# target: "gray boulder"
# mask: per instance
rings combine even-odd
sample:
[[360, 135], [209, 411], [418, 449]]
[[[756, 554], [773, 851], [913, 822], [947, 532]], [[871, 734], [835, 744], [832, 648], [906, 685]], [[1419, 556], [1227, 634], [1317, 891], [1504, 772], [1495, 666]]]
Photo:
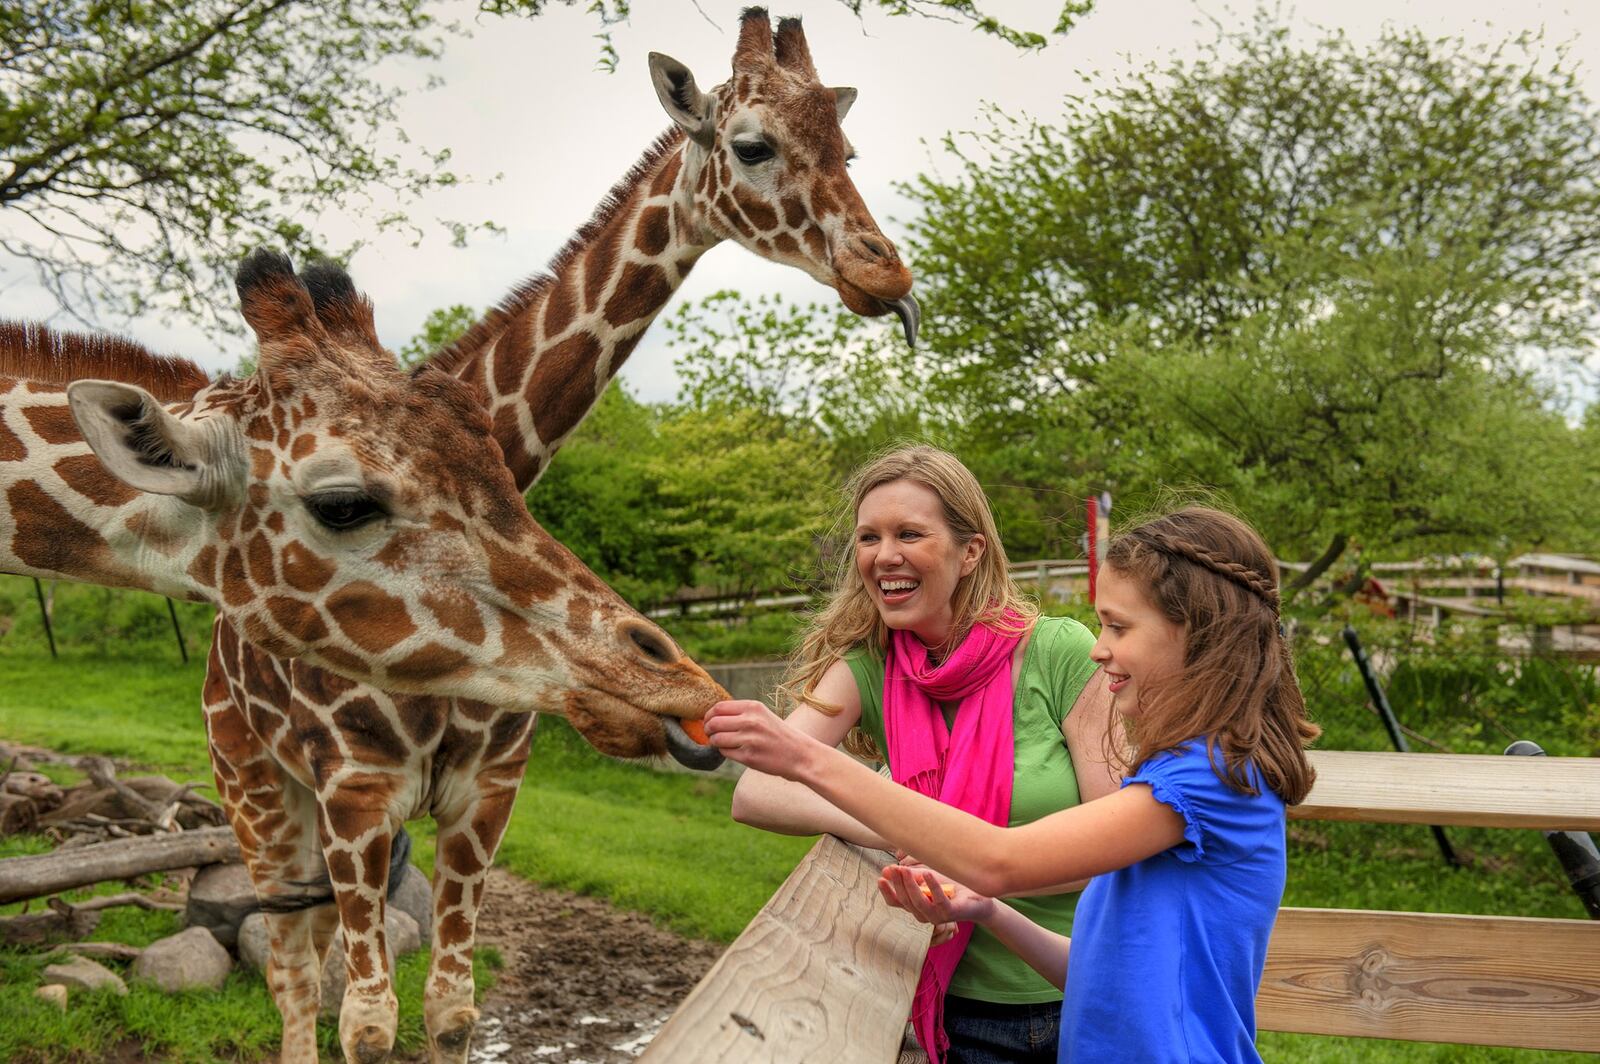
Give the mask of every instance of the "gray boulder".
[[205, 865], [196, 875], [190, 886], [185, 912], [185, 926], [207, 928], [221, 945], [230, 948], [236, 945], [239, 926], [246, 916], [260, 908], [254, 887], [244, 866], [238, 863]]
[[69, 961], [50, 965], [44, 969], [43, 976], [46, 984], [59, 984], [71, 988], [93, 990], [108, 987], [119, 995], [125, 995], [129, 992], [123, 980], [113, 972], [96, 962], [84, 957], [75, 957]]
[[157, 941], [146, 948], [131, 969], [134, 976], [150, 980], [167, 992], [193, 988], [220, 989], [232, 967], [231, 957], [210, 931], [203, 927], [190, 927], [179, 933]]
[[265, 915], [259, 911], [247, 916], [240, 925], [237, 938], [237, 950], [240, 963], [246, 969], [265, 973], [270, 947]]
[[398, 909], [410, 915], [417, 924], [422, 945], [431, 945], [431, 927], [433, 904], [431, 883], [423, 872], [415, 866], [408, 864], [399, 885], [388, 899], [388, 909], [393, 910]]

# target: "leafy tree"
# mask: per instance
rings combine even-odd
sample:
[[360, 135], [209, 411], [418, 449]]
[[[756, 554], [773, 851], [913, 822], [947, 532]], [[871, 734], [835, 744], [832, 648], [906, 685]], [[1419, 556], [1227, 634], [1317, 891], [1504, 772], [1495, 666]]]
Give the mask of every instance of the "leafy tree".
[[1534, 42], [1520, 38], [1486, 50], [1391, 27], [1368, 49], [1334, 33], [1304, 47], [1264, 15], [1250, 31], [1222, 35], [1197, 59], [1139, 71], [1084, 99], [1072, 99], [1049, 125], [996, 115], [975, 141], [949, 139], [958, 175], [921, 177], [906, 189], [921, 206], [910, 243], [925, 301], [923, 369], [936, 396], [966, 409], [962, 422], [971, 447], [997, 455], [1031, 438], [1065, 471], [1092, 455], [1107, 486], [1137, 495], [1177, 481], [1226, 487], [1286, 552], [1317, 552], [1357, 535], [1372, 547], [1452, 541], [1505, 528], [1523, 542], [1574, 532], [1573, 499], [1556, 474], [1575, 452], [1573, 438], [1529, 378], [1527, 360], [1571, 366], [1589, 355], [1597, 318], [1592, 278], [1600, 261], [1600, 144], [1592, 135], [1597, 114], [1563, 58], [1543, 62]]
[[456, 339], [480, 319], [481, 313], [466, 305], [456, 304], [431, 311], [424, 321], [419, 332], [400, 348], [397, 355], [401, 365], [410, 368], [420, 365], [433, 353]]
[[406, 205], [425, 188], [454, 183], [446, 151], [434, 154], [382, 142], [401, 92], [371, 74], [377, 61], [394, 55], [427, 60], [440, 54], [439, 28], [423, 0], [352, 0], [330, 7], [298, 0], [199, 0], [179, 5], [39, 0], [0, 9], [0, 247], [29, 263], [62, 306], [86, 321], [100, 310], [130, 315], [156, 309], [208, 316], [214, 328], [234, 328], [228, 279], [241, 248], [268, 242], [304, 254], [317, 249], [302, 220], [331, 207], [387, 197], [392, 203], [369, 214], [380, 228], [404, 223]]

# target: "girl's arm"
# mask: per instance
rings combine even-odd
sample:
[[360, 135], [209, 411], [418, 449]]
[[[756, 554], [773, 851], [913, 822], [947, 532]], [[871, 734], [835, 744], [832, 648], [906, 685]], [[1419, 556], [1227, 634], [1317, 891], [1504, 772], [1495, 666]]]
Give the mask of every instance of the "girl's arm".
[[[831, 834], [860, 845], [882, 849], [889, 848], [885, 840], [854, 818], [803, 785], [778, 775], [751, 769], [742, 774], [734, 791], [731, 814], [735, 821], [773, 832], [792, 835]], [[860, 719], [860, 695], [848, 665], [842, 659], [829, 668], [817, 685], [816, 696], [821, 702], [842, 707], [840, 713], [831, 716], [802, 702], [782, 724], [829, 747], [837, 746]]]
[[1101, 799], [1068, 809], [1016, 828], [1002, 828], [918, 794], [875, 773], [845, 755], [784, 724], [758, 702], [718, 703], [707, 715], [704, 726], [712, 742], [728, 756], [758, 770], [801, 782], [872, 830], [896, 848], [916, 854], [921, 861], [990, 896], [1032, 891], [1120, 869], [1176, 845], [1183, 837], [1184, 820], [1173, 808], [1155, 800], [1147, 786], [1135, 785]]
[[1058, 989], [1064, 989], [1070, 938], [1045, 928], [991, 897], [984, 897], [957, 883], [943, 883], [937, 875], [924, 868], [893, 865], [883, 869], [879, 882], [880, 891], [890, 904], [910, 912], [920, 920], [939, 926], [951, 926], [958, 921], [970, 921], [984, 926], [1043, 977]]

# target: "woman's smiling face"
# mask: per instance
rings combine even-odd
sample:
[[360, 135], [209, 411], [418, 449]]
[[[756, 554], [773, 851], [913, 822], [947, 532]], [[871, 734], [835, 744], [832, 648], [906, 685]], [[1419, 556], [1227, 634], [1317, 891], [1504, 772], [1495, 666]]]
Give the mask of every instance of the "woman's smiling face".
[[975, 569], [986, 545], [981, 533], [964, 544], [957, 541], [944, 516], [944, 506], [935, 491], [911, 480], [897, 480], [881, 485], [866, 494], [858, 507], [855, 546], [857, 569], [888, 628], [913, 632], [928, 646], [939, 646], [948, 639], [953, 625], [953, 598], [959, 581]]

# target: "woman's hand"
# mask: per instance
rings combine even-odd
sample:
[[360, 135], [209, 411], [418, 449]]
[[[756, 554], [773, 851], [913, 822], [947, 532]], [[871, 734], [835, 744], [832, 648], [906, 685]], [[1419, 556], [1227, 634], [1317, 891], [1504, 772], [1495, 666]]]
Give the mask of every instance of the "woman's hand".
[[703, 723], [710, 742], [727, 757], [757, 771], [793, 780], [800, 780], [800, 770], [807, 747], [819, 745], [797, 729], [788, 727], [761, 702], [750, 700], [719, 702], [706, 712]]
[[925, 866], [896, 864], [885, 867], [880, 875], [878, 886], [886, 901], [891, 905], [905, 910], [921, 921], [935, 925], [933, 945], [939, 945], [954, 935], [956, 922], [986, 923], [993, 917], [997, 904], [994, 899], [976, 893], [962, 885], [943, 878]]

